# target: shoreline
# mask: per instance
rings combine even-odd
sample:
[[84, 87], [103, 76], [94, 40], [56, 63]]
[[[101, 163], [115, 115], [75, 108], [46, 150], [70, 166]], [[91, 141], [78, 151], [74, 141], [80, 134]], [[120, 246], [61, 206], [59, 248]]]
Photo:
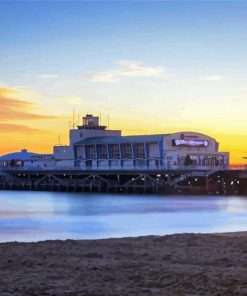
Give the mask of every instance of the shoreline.
[[12, 242], [0, 243], [0, 295], [68, 295], [72, 296], [87, 295], [211, 295], [247, 295], [247, 231], [205, 234], [197, 234], [191, 233], [160, 236], [149, 236], [87, 240], [52, 240], [28, 243], [18, 242]]

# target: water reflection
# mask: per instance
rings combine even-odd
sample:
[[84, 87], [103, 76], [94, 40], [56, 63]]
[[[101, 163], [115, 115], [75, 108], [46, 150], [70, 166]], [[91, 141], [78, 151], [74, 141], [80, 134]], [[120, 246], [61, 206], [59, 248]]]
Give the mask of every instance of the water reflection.
[[222, 196], [177, 196], [137, 195], [114, 195], [42, 192], [28, 192], [0, 191], [0, 241], [33, 241], [49, 239], [76, 239], [114, 237], [145, 235], [159, 235], [186, 232], [201, 232], [238, 231], [247, 229], [247, 199], [235, 196], [230, 197]]

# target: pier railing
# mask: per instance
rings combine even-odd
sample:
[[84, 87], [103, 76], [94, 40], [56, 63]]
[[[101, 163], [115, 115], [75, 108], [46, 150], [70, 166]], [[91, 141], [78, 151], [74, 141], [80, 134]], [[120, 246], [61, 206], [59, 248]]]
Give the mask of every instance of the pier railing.
[[[10, 171], [8, 170], [14, 171], [18, 170], [23, 171], [45, 171], [49, 170], [56, 171], [108, 171], [153, 171], [176, 170], [181, 171], [186, 170], [199, 171], [199, 170], [203, 171], [214, 170], [218, 171], [223, 170], [227, 170], [230, 168], [227, 166], [201, 166], [189, 165], [185, 166], [181, 165], [181, 166], [177, 165], [171, 166], [118, 166], [120, 167], [112, 166], [85, 166], [81, 167], [73, 166], [45, 166], [47, 167], [36, 165], [38, 166], [23, 166], [9, 167], [11, 166], [0, 167], [0, 171]], [[241, 169], [243, 170], [246, 168], [244, 167]]]

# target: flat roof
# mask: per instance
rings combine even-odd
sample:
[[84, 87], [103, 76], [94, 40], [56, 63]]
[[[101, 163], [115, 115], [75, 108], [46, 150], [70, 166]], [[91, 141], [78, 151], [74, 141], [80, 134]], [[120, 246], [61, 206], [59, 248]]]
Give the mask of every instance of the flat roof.
[[84, 145], [103, 144], [109, 144], [128, 143], [136, 143], [157, 142], [161, 141], [163, 137], [169, 135], [167, 134], [161, 134], [159, 135], [141, 135], [125, 136], [121, 136], [101, 137], [94, 137], [85, 139], [75, 143], [74, 145], [76, 146], [80, 145]]

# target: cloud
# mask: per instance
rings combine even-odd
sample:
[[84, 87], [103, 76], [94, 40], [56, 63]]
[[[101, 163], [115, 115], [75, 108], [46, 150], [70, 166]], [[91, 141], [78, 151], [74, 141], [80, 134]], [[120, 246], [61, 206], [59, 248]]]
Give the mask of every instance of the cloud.
[[223, 79], [223, 76], [217, 75], [212, 75], [214, 76], [209, 76], [204, 78], [204, 80], [213, 81], [218, 81]]
[[39, 75], [39, 78], [46, 79], [50, 79], [57, 78], [60, 76], [57, 74], [52, 74], [46, 73], [48, 74], [43, 74]]
[[31, 112], [31, 109], [35, 107], [35, 104], [29, 101], [21, 99], [17, 99], [16, 96], [21, 95], [18, 91], [14, 89], [0, 87], [0, 102], [1, 106], [0, 111], [0, 117], [2, 121], [19, 120], [39, 120], [52, 119], [56, 117], [49, 115], [38, 114]]
[[164, 72], [164, 68], [159, 66], [154, 67], [148, 66], [144, 66], [142, 62], [138, 61], [125, 60], [115, 63], [118, 65], [118, 69], [111, 70], [87, 75], [88, 80], [96, 82], [110, 83], [114, 83], [119, 81], [121, 76], [138, 77], [160, 77], [162, 76]]
[[92, 74], [87, 76], [90, 81], [98, 82], [109, 83], [114, 83], [118, 81], [117, 73], [115, 73], [111, 71], [107, 72], [104, 72]]
[[131, 76], [138, 76], [153, 77], [157, 77], [161, 75], [164, 71], [163, 67], [154, 67], [142, 66], [142, 63], [140, 62], [125, 60], [124, 61], [120, 61], [119, 63], [122, 67], [120, 71], [120, 75]]
[[[9, 97], [1, 93], [1, 88], [0, 90], [0, 95], [1, 109], [5, 109], [6, 110], [14, 108], [18, 109], [22, 109], [31, 108], [33, 105], [33, 103], [26, 101], [16, 99], [12, 98], [7, 98]], [[0, 112], [2, 111], [4, 110], [0, 110]]]
[[0, 85], [0, 94], [6, 96], [12, 95], [17, 93], [17, 91], [13, 89], [2, 87]]
[[31, 128], [27, 126], [23, 125], [14, 124], [4, 123], [0, 123], [0, 132], [1, 134], [8, 133], [22, 133], [22, 132], [26, 133], [30, 133], [40, 131], [37, 129]]
[[72, 105], [78, 105], [82, 104], [82, 98], [75, 96], [65, 96], [67, 97], [63, 97], [63, 100], [68, 103]]

